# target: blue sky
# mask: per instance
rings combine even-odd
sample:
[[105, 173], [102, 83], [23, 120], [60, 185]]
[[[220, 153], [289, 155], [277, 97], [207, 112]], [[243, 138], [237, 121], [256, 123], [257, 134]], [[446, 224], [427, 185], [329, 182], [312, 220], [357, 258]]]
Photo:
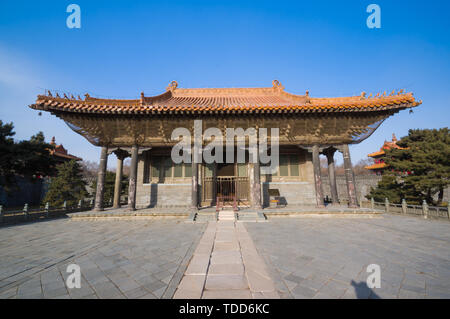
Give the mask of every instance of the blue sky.
[[[367, 153], [377, 150], [394, 133], [399, 137], [406, 135], [409, 128], [436, 128], [449, 126], [450, 88], [450, 1], [298, 1], [149, 1], [9, 1], [1, 0], [0, 5], [0, 120], [14, 122], [17, 139], [26, 139], [42, 129], [48, 141], [53, 136], [74, 154], [93, 161], [98, 161], [100, 151], [68, 128], [64, 122], [46, 113], [41, 116], [27, 107], [45, 88], [78, 94], [88, 93], [97, 97], [137, 98], [142, 90], [146, 95], [161, 94], [170, 81], [177, 80], [180, 87], [250, 87], [271, 86], [272, 79], [278, 79], [288, 92], [302, 94], [307, 90], [315, 97], [359, 95], [362, 91], [375, 93], [403, 88], [414, 93], [424, 103], [411, 114], [404, 111], [390, 118], [367, 140], [351, 147], [353, 162], [366, 157]], [[67, 29], [66, 24], [66, 6], [76, 2], [81, 8], [82, 29]], [[371, 2], [381, 6], [381, 29], [368, 29], [366, 8]], [[116, 165], [111, 157], [109, 167]]]

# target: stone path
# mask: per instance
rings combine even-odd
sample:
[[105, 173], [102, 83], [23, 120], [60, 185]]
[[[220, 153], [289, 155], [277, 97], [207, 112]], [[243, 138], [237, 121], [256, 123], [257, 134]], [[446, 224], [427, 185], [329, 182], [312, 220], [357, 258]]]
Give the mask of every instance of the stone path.
[[259, 255], [243, 223], [236, 223], [233, 212], [219, 212], [219, 221], [209, 223], [203, 236], [175, 293], [174, 298], [231, 299], [274, 298], [279, 298], [272, 280], [269, 275], [263, 260]]

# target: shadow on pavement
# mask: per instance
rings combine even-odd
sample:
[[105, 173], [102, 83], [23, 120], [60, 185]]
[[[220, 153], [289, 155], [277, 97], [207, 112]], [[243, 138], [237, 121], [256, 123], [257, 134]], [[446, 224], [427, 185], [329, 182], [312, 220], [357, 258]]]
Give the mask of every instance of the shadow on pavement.
[[372, 289], [368, 287], [366, 282], [360, 282], [358, 283], [352, 280], [351, 285], [354, 287], [357, 299], [381, 299], [381, 297], [376, 294]]

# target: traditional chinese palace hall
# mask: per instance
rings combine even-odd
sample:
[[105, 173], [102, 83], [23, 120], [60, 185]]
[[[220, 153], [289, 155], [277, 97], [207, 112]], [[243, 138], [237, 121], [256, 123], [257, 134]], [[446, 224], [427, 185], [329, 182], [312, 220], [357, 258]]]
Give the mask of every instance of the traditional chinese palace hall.
[[[117, 156], [117, 168], [114, 206], [119, 207], [120, 182], [124, 158], [131, 157], [128, 197], [128, 208], [132, 210], [151, 207], [188, 207], [194, 210], [214, 206], [222, 201], [231, 200], [235, 205], [261, 209], [268, 206], [271, 191], [275, 190], [287, 205], [321, 207], [325, 206], [320, 169], [319, 154], [327, 156], [331, 199], [334, 204], [339, 203], [334, 168], [334, 156], [339, 153], [343, 156], [349, 199], [347, 204], [351, 207], [357, 207], [358, 201], [348, 144], [359, 143], [370, 136], [386, 118], [402, 110], [417, 106], [422, 102], [415, 100], [412, 93], [394, 92], [374, 95], [362, 93], [358, 96], [319, 98], [311, 97], [308, 92], [299, 95], [288, 93], [276, 79], [270, 87], [256, 88], [179, 88], [177, 82], [170, 83], [165, 92], [156, 96], [146, 96], [142, 92], [139, 98], [127, 100], [94, 98], [86, 94], [84, 99], [54, 94], [39, 95], [31, 108], [49, 112], [66, 122], [71, 129], [85, 137], [90, 143], [101, 148], [101, 153], [95, 206], [96, 210], [103, 210], [104, 184], [108, 155], [114, 152]], [[171, 148], [179, 142], [172, 139], [172, 131], [177, 128], [186, 128], [193, 134], [195, 120], [202, 120], [202, 132], [209, 128], [218, 128], [222, 133], [224, 146], [226, 142], [226, 128], [267, 128], [269, 147], [272, 139], [271, 128], [279, 128], [279, 165], [273, 174], [261, 174], [262, 163], [258, 160], [241, 163], [187, 163], [175, 164], [171, 158]]]

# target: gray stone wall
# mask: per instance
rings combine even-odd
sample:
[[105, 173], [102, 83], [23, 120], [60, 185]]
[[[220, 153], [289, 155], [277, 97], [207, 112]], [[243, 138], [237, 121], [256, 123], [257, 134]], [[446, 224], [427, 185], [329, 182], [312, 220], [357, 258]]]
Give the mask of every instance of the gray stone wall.
[[[168, 179], [163, 183], [156, 183], [144, 184], [144, 156], [140, 155], [138, 161], [137, 184], [136, 202], [137, 208], [152, 207], [190, 207], [191, 203], [191, 178], [186, 178]], [[269, 201], [268, 189], [278, 189], [283, 202], [288, 205], [315, 205], [315, 191], [313, 181], [312, 163], [309, 154], [306, 153], [300, 164], [300, 176], [296, 177], [272, 177], [268, 178], [264, 175], [262, 178], [261, 188], [263, 205], [268, 207]], [[202, 170], [199, 171], [199, 194], [202, 190], [201, 179], [201, 174]]]
[[179, 179], [176, 181], [164, 183], [155, 183], [145, 184], [143, 183], [144, 177], [144, 160], [143, 156], [139, 156], [138, 164], [137, 181], [136, 204], [136, 208], [159, 207], [190, 207], [191, 201], [191, 189], [190, 178]]
[[[356, 186], [358, 201], [362, 197], [363, 200], [367, 200], [365, 196], [370, 192], [371, 187], [375, 188], [380, 180], [381, 180], [381, 176], [375, 175], [355, 175]], [[338, 191], [338, 195], [340, 200], [348, 200], [348, 196], [347, 192], [345, 176], [338, 175], [340, 176], [336, 176], [336, 180]], [[323, 176], [322, 179], [323, 183], [324, 195], [331, 198], [330, 188], [328, 176]], [[443, 202], [449, 202], [450, 198], [450, 186], [444, 190], [444, 195]], [[437, 195], [435, 197], [437, 200]]]
[[[381, 176], [373, 175], [355, 175], [356, 187], [358, 201], [362, 196], [364, 200], [366, 195], [370, 192], [371, 187], [376, 187], [378, 183], [381, 179]], [[345, 176], [338, 175], [336, 178], [337, 188], [338, 192], [338, 196], [340, 200], [348, 200], [348, 196]], [[331, 198], [330, 186], [328, 176], [322, 176], [324, 195]]]
[[16, 181], [18, 190], [8, 193], [0, 186], [0, 204], [6, 208], [19, 207], [23, 207], [25, 203], [31, 206], [39, 205], [41, 201], [44, 197], [48, 189], [48, 179], [40, 179], [32, 182], [27, 179], [20, 176], [15, 176]]
[[281, 199], [282, 204], [291, 205], [304, 205], [308, 206], [312, 205], [316, 205], [314, 184], [309, 182], [264, 182], [262, 184], [263, 204], [266, 208], [269, 204], [269, 198], [268, 189], [278, 189], [280, 193]]
[[[137, 195], [136, 202], [138, 208], [151, 207], [190, 207], [191, 199], [191, 182], [190, 178], [179, 179], [162, 183], [143, 184], [144, 174], [144, 158], [140, 155], [138, 163], [137, 186]], [[315, 205], [315, 192], [313, 180], [312, 164], [309, 155], [302, 164], [299, 178], [292, 179], [279, 177], [274, 177], [272, 181], [263, 176], [261, 185], [263, 206], [268, 206], [269, 202], [268, 189], [278, 189], [282, 198], [287, 205]], [[370, 192], [371, 187], [376, 187], [382, 176], [372, 175], [355, 175], [356, 184], [357, 198], [365, 200], [365, 196]], [[346, 201], [348, 197], [345, 176], [338, 175], [336, 178], [339, 199]], [[331, 197], [329, 182], [327, 175], [322, 177], [324, 196]], [[444, 193], [444, 201], [448, 202], [450, 197], [450, 188], [447, 188]], [[199, 191], [201, 194], [201, 185], [199, 185]]]
[[191, 202], [191, 184], [161, 184], [153, 183], [151, 184], [138, 185], [136, 206], [139, 208], [154, 207], [189, 207]]
[[300, 173], [298, 177], [262, 176], [262, 200], [265, 207], [269, 206], [269, 200], [268, 189], [278, 189], [280, 193], [282, 203], [288, 205], [296, 205], [309, 206], [316, 205], [314, 179], [313, 167], [312, 162], [312, 154], [304, 151], [303, 150], [300, 161]]

